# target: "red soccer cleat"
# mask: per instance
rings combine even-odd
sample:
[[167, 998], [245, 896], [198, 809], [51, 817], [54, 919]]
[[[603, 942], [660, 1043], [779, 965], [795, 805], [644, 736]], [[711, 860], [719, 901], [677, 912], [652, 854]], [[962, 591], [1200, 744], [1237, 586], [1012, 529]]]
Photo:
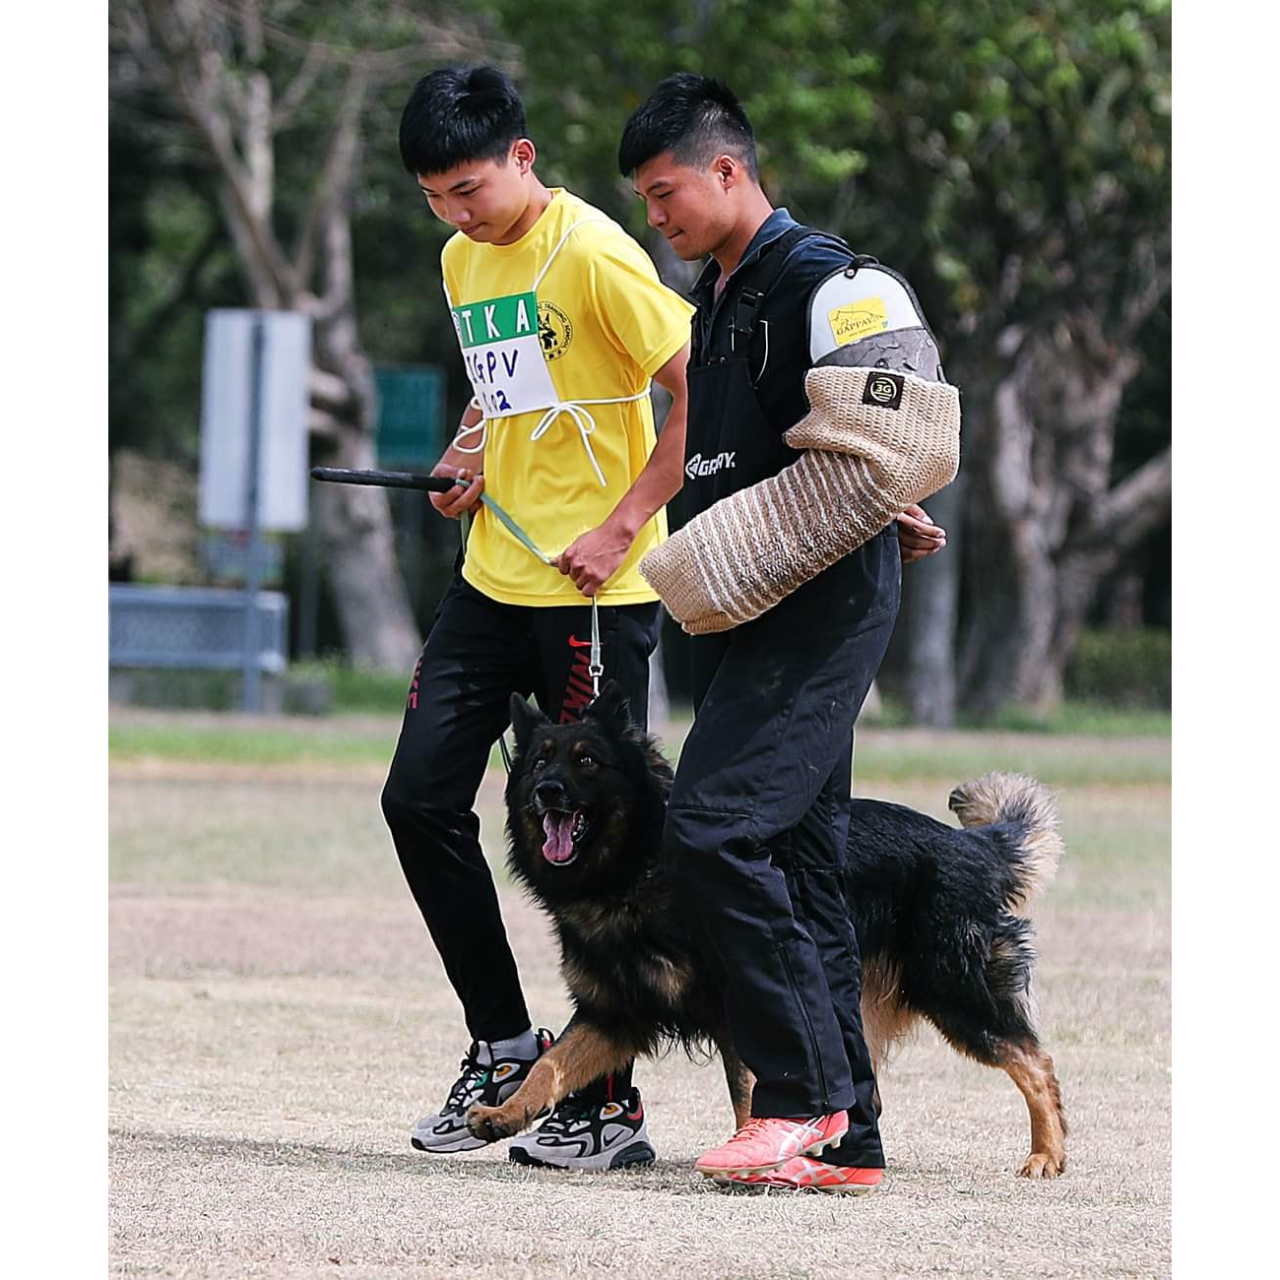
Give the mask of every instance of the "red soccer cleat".
[[780, 1166], [796, 1156], [819, 1152], [839, 1142], [849, 1127], [847, 1113], [842, 1111], [810, 1120], [791, 1120], [779, 1118], [752, 1118], [725, 1144], [702, 1155], [695, 1164], [696, 1170], [710, 1177], [733, 1173], [753, 1173]]
[[780, 1166], [754, 1173], [735, 1173], [714, 1175], [713, 1180], [720, 1184], [765, 1189], [813, 1190], [837, 1194], [866, 1194], [881, 1186], [885, 1170], [878, 1168], [860, 1168], [831, 1165], [805, 1156], [793, 1158]]

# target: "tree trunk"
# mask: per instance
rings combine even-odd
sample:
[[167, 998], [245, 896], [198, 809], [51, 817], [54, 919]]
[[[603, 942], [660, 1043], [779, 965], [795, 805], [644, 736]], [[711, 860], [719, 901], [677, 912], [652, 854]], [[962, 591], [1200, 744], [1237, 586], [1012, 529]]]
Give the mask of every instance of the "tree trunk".
[[903, 612], [908, 628], [906, 639], [906, 693], [912, 721], [934, 727], [952, 727], [956, 718], [956, 680], [955, 659], [961, 558], [962, 554], [963, 478], [959, 478], [924, 502], [931, 518], [948, 531], [948, 545], [943, 551], [903, 568]]
[[[360, 345], [356, 327], [349, 207], [360, 147], [362, 115], [372, 71], [359, 57], [347, 64], [324, 160], [304, 208], [296, 252], [287, 254], [277, 238], [275, 139], [285, 116], [311, 81], [308, 61], [280, 100], [265, 70], [265, 29], [256, 0], [232, 10], [209, 10], [194, 0], [147, 0], [140, 6], [123, 8], [133, 51], [194, 126], [214, 164], [221, 207], [253, 305], [262, 309], [291, 309], [310, 315], [313, 324], [312, 437], [333, 465], [373, 468], [376, 395], [371, 366]], [[312, 505], [343, 637], [351, 657], [360, 664], [408, 672], [417, 656], [421, 641], [395, 557], [389, 503], [383, 490], [317, 484], [312, 491]]]
[[1092, 317], [1085, 315], [1062, 321], [1051, 333], [1007, 331], [996, 346], [1006, 362], [970, 400], [966, 479], [974, 488], [967, 563], [973, 605], [961, 647], [961, 706], [985, 716], [1012, 702], [1045, 712], [1060, 704], [1064, 668], [1101, 579], [1168, 515], [1171, 493], [1171, 465], [1167, 451], [1113, 488], [1109, 487], [1115, 424], [1124, 388], [1139, 366], [1133, 351], [1106, 343]]

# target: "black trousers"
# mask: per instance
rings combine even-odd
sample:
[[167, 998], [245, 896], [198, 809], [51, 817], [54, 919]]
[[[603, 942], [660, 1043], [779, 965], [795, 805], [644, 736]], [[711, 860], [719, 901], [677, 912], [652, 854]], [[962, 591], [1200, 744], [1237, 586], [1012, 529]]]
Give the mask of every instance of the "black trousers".
[[900, 597], [900, 559], [892, 528], [808, 583], [750, 624], [693, 641], [695, 720], [684, 744], [668, 809], [663, 848], [689, 930], [715, 953], [727, 976], [726, 1015], [739, 1052], [756, 1077], [752, 1109], [755, 1116], [806, 1118], [847, 1109], [850, 1133], [826, 1158], [842, 1164], [882, 1168], [884, 1159], [877, 1123], [875, 1081], [860, 1019], [861, 963], [844, 887], [853, 726], [891, 636]]

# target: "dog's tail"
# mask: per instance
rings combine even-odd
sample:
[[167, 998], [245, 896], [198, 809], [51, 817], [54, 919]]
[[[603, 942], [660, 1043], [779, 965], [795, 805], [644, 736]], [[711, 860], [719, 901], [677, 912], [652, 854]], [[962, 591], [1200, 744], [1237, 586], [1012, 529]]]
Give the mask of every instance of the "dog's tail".
[[996, 824], [1011, 824], [1020, 830], [1015, 853], [1019, 866], [1019, 892], [1008, 905], [1015, 915], [1028, 916], [1030, 900], [1047, 888], [1055, 876], [1064, 846], [1058, 831], [1058, 816], [1052, 794], [1033, 777], [1017, 774], [989, 773], [961, 785], [951, 792], [948, 804], [965, 828]]

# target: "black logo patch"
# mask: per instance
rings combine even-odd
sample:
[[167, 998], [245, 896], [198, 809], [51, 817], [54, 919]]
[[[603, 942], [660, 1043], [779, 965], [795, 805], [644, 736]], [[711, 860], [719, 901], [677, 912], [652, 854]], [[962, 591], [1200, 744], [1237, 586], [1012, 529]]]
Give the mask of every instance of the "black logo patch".
[[868, 375], [864, 391], [863, 403], [889, 409], [897, 410], [900, 406], [906, 381], [903, 375], [880, 371], [876, 371]]
[[539, 337], [541, 348], [546, 361], [554, 361], [565, 354], [573, 338], [573, 325], [565, 313], [551, 302], [539, 301], [537, 309]]

